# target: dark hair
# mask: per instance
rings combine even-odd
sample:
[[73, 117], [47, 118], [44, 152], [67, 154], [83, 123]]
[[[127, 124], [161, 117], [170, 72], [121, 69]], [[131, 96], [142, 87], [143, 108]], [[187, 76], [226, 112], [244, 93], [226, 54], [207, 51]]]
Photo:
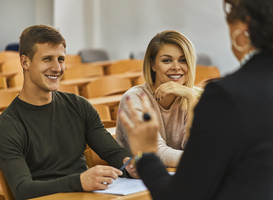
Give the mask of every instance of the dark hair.
[[35, 25], [27, 28], [23, 31], [19, 39], [20, 39], [19, 50], [20, 56], [25, 55], [26, 55], [31, 61], [37, 50], [38, 49], [34, 46], [37, 44], [49, 43], [55, 45], [59, 44], [63, 44], [64, 48], [66, 48], [66, 42], [62, 35], [54, 28], [50, 26], [46, 25]]
[[250, 38], [252, 45], [258, 49], [266, 53], [273, 55], [273, 0], [225, 0], [226, 2], [230, 2], [233, 6], [230, 14], [227, 15], [227, 20], [230, 24], [237, 20], [248, 23]]

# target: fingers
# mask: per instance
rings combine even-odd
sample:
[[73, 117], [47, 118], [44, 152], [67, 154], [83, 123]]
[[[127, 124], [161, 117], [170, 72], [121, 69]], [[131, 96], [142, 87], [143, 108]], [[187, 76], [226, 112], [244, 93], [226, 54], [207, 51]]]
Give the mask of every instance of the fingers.
[[130, 132], [131, 129], [133, 129], [133, 125], [130, 120], [129, 120], [127, 116], [123, 110], [118, 110], [119, 119], [120, 119], [123, 126], [126, 130]]
[[107, 185], [113, 183], [113, 180], [117, 179], [119, 175], [122, 175], [122, 172], [119, 170], [113, 167], [107, 166], [102, 166], [98, 165], [96, 166], [91, 168], [86, 171], [80, 175], [80, 178], [83, 190], [86, 191], [92, 191], [101, 189], [105, 189], [109, 186]]
[[163, 99], [164, 97], [165, 99], [165, 96], [173, 92], [173, 88], [175, 87], [176, 83], [172, 82], [172, 81], [169, 82], [161, 84], [156, 90], [155, 89], [154, 95], [156, 99], [156, 101], [159, 101]]
[[132, 178], [135, 178], [139, 179], [140, 178], [135, 167], [134, 166], [133, 162], [131, 161], [132, 162], [125, 167], [125, 168]]
[[189, 87], [182, 85], [172, 81], [169, 81], [169, 82], [161, 84], [155, 91], [154, 94], [153, 94], [157, 101], [160, 101], [166, 97], [167, 95], [172, 94], [176, 96], [179, 96], [183, 97], [188, 98], [189, 95], [192, 91]]
[[131, 102], [130, 96], [126, 96], [126, 102], [130, 115], [130, 121], [129, 119], [123, 110], [119, 110], [118, 113], [120, 119], [122, 123], [126, 130], [130, 132], [129, 130], [133, 129], [134, 127], [138, 122], [139, 121], [137, 112], [134, 106], [132, 100]]
[[136, 110], [130, 97], [131, 96], [127, 96], [126, 98], [126, 102], [128, 107], [130, 111], [129, 114], [130, 112], [130, 118], [132, 122], [133, 123], [135, 123], [133, 124], [137, 123], [138, 119], [138, 115]]
[[143, 93], [141, 97], [142, 99], [142, 103], [143, 113], [150, 113], [151, 115], [151, 120], [156, 120], [156, 115], [153, 109], [152, 108], [151, 104], [148, 97]]
[[[115, 179], [119, 176], [121, 176], [123, 174], [122, 171], [119, 170], [119, 169], [109, 166], [100, 165], [102, 166], [99, 165], [103, 170], [105, 174], [106, 175], [110, 176]], [[114, 171], [114, 177], [110, 175], [113, 173]], [[111, 174], [109, 174], [110, 172]]]

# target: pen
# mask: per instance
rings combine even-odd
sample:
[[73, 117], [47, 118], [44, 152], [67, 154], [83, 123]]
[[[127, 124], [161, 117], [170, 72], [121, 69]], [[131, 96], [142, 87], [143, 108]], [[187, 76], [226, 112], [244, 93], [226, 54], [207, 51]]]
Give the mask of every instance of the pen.
[[120, 169], [121, 172], [133, 158], [132, 156]]

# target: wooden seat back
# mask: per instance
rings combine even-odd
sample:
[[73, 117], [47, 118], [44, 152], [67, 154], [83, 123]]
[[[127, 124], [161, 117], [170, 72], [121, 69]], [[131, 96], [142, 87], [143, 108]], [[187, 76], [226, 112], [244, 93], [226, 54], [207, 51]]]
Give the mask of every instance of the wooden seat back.
[[65, 57], [65, 62], [66, 66], [68, 64], [75, 64], [82, 63], [81, 60], [81, 58], [79, 54], [66, 54]]
[[111, 117], [110, 110], [108, 106], [106, 105], [100, 104], [98, 105], [93, 105], [94, 107], [97, 111], [102, 121], [105, 120], [112, 120]]
[[197, 84], [202, 81], [209, 79], [217, 78], [221, 77], [221, 75], [219, 69], [215, 66], [207, 66], [197, 65], [196, 67], [195, 84]]
[[79, 88], [75, 85], [67, 85], [59, 84], [58, 91], [66, 92], [69, 93], [73, 93], [79, 95]]
[[103, 77], [98, 79], [84, 86], [80, 89], [80, 94], [86, 98], [90, 98], [106, 96], [114, 94], [124, 93], [132, 87], [132, 84], [130, 80], [128, 79], [119, 78], [111, 76], [105, 76]]
[[[10, 51], [1, 51], [0, 54], [0, 65], [7, 60], [13, 58], [20, 58], [19, 53], [20, 52]], [[0, 71], [2, 71], [1, 69], [0, 67]]]
[[18, 94], [17, 92], [11, 92], [4, 90], [0, 90], [0, 111], [2, 111], [10, 105], [10, 104], [13, 100]]
[[126, 60], [121, 60], [117, 61], [111, 65], [105, 68], [105, 74], [107, 75], [111, 74], [115, 74], [124, 73], [130, 71], [142, 71], [143, 65], [143, 60], [129, 59], [124, 59]]
[[67, 68], [62, 79], [62, 80], [73, 79], [82, 78], [87, 77], [100, 76], [104, 75], [103, 66], [99, 65], [90, 64], [86, 63], [79, 63], [81, 64], [76, 64], [71, 67]]
[[2, 72], [20, 71], [23, 71], [23, 69], [20, 62], [20, 58], [18, 57], [14, 57], [16, 58], [11, 58], [3, 62], [1, 68]]

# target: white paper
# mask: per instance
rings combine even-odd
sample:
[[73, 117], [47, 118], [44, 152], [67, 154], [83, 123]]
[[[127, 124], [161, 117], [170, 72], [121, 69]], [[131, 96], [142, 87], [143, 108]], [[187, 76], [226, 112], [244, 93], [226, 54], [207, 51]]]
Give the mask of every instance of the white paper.
[[141, 179], [136, 179], [122, 178], [118, 177], [117, 179], [113, 181], [113, 183], [109, 185], [107, 189], [103, 190], [97, 190], [92, 192], [101, 193], [111, 194], [122, 195], [126, 195], [142, 191], [147, 190], [146, 186], [144, 184]]

